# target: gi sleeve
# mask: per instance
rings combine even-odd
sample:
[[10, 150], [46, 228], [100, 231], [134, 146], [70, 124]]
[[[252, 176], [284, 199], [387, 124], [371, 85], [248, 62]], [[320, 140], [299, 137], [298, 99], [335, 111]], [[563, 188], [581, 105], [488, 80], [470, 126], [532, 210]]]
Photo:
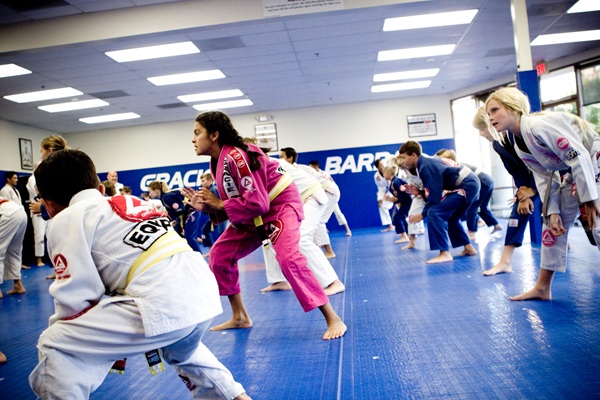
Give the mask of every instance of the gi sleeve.
[[[55, 270], [56, 278], [48, 290], [54, 298], [55, 312], [50, 318], [50, 325], [59, 320], [74, 318], [97, 304], [105, 292], [105, 288], [92, 257], [92, 249], [93, 231], [86, 233], [84, 227], [85, 222], [84, 215], [72, 212], [67, 208], [60, 213], [50, 222], [47, 234], [48, 251]], [[64, 232], [69, 232], [67, 236]]]

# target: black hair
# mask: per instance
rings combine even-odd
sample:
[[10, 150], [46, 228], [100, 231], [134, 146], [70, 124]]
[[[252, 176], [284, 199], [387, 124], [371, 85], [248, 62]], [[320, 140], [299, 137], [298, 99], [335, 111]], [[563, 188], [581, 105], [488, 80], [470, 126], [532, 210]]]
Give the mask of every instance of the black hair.
[[5, 183], [15, 175], [17, 175], [17, 172], [15, 171], [6, 171], [4, 175], [4, 177]]
[[221, 111], [207, 111], [197, 116], [196, 121], [206, 129], [209, 134], [216, 132], [219, 132], [218, 142], [221, 146], [225, 145], [229, 145], [240, 148], [248, 154], [250, 167], [251, 171], [256, 171], [261, 167], [260, 158], [264, 154], [252, 150], [244, 143], [243, 139], [234, 127], [229, 117]]
[[88, 155], [79, 150], [68, 149], [53, 152], [44, 160], [40, 164], [34, 172], [37, 187], [40, 197], [44, 199], [50, 200], [62, 206], [67, 206], [73, 196], [81, 191], [88, 189], [97, 189], [100, 183], [96, 171], [94, 164]]
[[293, 148], [289, 147], [285, 147], [285, 148], [280, 149], [280, 152], [284, 152], [287, 158], [292, 158], [292, 164], [297, 162], [298, 157], [298, 153]]

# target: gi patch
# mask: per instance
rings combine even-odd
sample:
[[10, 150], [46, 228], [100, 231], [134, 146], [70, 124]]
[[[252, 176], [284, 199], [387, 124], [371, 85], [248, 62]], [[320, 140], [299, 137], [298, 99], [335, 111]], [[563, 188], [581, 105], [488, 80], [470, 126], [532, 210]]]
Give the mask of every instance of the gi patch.
[[542, 242], [543, 246], [548, 247], [552, 247], [556, 244], [557, 240], [556, 236], [548, 229], [544, 229], [542, 233]]
[[269, 238], [271, 242], [271, 243], [275, 243], [279, 237], [283, 230], [284, 226], [283, 222], [279, 220], [275, 220], [277, 221], [270, 222], [268, 226]]
[[249, 176], [243, 176], [240, 183], [242, 187], [243, 187], [247, 190], [252, 190], [253, 182], [252, 178]]
[[566, 159], [570, 161], [578, 157], [581, 153], [575, 149], [571, 149], [565, 154]]
[[123, 240], [125, 244], [141, 249], [146, 250], [158, 239], [167, 232], [172, 227], [168, 218], [163, 217], [140, 222], [127, 234]]
[[568, 139], [563, 137], [559, 137], [561, 138], [558, 138], [556, 143], [559, 149], [564, 150], [568, 148], [570, 144]]
[[151, 204], [129, 195], [117, 195], [109, 198], [108, 201], [113, 211], [123, 219], [132, 222], [137, 222], [147, 220], [152, 218], [161, 217], [165, 214], [156, 210]]
[[518, 227], [519, 223], [518, 225], [518, 219], [509, 219], [508, 224], [509, 227]]
[[68, 264], [65, 256], [60, 253], [53, 257], [53, 262], [56, 278], [56, 280], [62, 280], [67, 279], [71, 277], [70, 273], [68, 273]]

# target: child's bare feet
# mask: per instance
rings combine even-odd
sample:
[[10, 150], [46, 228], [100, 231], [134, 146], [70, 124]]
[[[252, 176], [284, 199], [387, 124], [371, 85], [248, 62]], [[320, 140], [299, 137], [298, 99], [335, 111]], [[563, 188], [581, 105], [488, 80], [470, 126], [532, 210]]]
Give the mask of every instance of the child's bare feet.
[[7, 358], [0, 350], [0, 364], [3, 364], [7, 362]]
[[415, 242], [411, 240], [409, 243], [401, 248], [403, 250], [414, 248], [416, 248], [416, 244]]
[[496, 232], [501, 231], [503, 230], [503, 226], [499, 224], [496, 224], [493, 228], [492, 232], [490, 233], [492, 234]]
[[476, 255], [478, 254], [476, 249], [470, 244], [468, 244], [464, 246], [464, 250], [460, 253], [459, 252], [458, 256], [471, 256]]
[[441, 251], [439, 255], [436, 257], [427, 261], [426, 263], [429, 264], [448, 262], [453, 260], [453, 256], [447, 251]]
[[250, 396], [248, 396], [245, 392], [241, 394], [233, 399], [234, 400], [252, 400]]
[[52, 280], [56, 279], [56, 275], [54, 274], [46, 276], [45, 280], [46, 279], [48, 279]]
[[483, 272], [484, 277], [485, 276], [490, 276], [498, 274], [507, 273], [512, 273], [512, 268], [510, 264], [506, 264], [502, 262], [500, 262], [490, 269], [487, 270]]
[[25, 269], [26, 270], [31, 268], [31, 267], [24, 265], [23, 266], [22, 264], [21, 269]]
[[347, 327], [342, 320], [338, 318], [339, 320], [328, 323], [328, 328], [324, 334], [322, 338], [324, 340], [328, 340], [340, 338], [346, 333]]
[[345, 287], [343, 283], [338, 279], [334, 281], [328, 286], [324, 289], [325, 294], [329, 296], [345, 291]]
[[352, 232], [348, 230], [347, 232], [346, 230], [346, 236], [352, 236]]
[[538, 288], [537, 286], [517, 296], [510, 297], [510, 300], [514, 301], [535, 300], [552, 300], [551, 290], [544, 288]]
[[394, 227], [390, 225], [388, 227], [380, 231], [382, 232], [386, 232], [393, 231], [394, 229]]
[[277, 282], [272, 284], [265, 288], [261, 289], [261, 292], [280, 291], [292, 290], [291, 289], [291, 285], [286, 281], [280, 281], [282, 282]]
[[24, 294], [27, 292], [26, 291], [20, 280], [15, 280], [13, 289], [6, 292], [7, 295], [16, 294]]
[[232, 329], [243, 329], [252, 327], [252, 322], [249, 318], [245, 318], [233, 319], [232, 319], [216, 326], [210, 328], [211, 331], [218, 331]]
[[336, 256], [335, 252], [331, 251], [329, 252], [325, 252], [325, 257], [329, 259], [331, 258], [335, 258]]

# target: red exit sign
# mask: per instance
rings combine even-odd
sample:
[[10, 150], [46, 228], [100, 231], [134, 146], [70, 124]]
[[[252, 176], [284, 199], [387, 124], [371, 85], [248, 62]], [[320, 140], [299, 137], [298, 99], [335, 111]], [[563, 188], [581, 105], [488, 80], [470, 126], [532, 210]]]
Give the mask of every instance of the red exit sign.
[[540, 63], [536, 65], [536, 67], [537, 75], [539, 76], [545, 73], [546, 73], [546, 64], [544, 63]]

